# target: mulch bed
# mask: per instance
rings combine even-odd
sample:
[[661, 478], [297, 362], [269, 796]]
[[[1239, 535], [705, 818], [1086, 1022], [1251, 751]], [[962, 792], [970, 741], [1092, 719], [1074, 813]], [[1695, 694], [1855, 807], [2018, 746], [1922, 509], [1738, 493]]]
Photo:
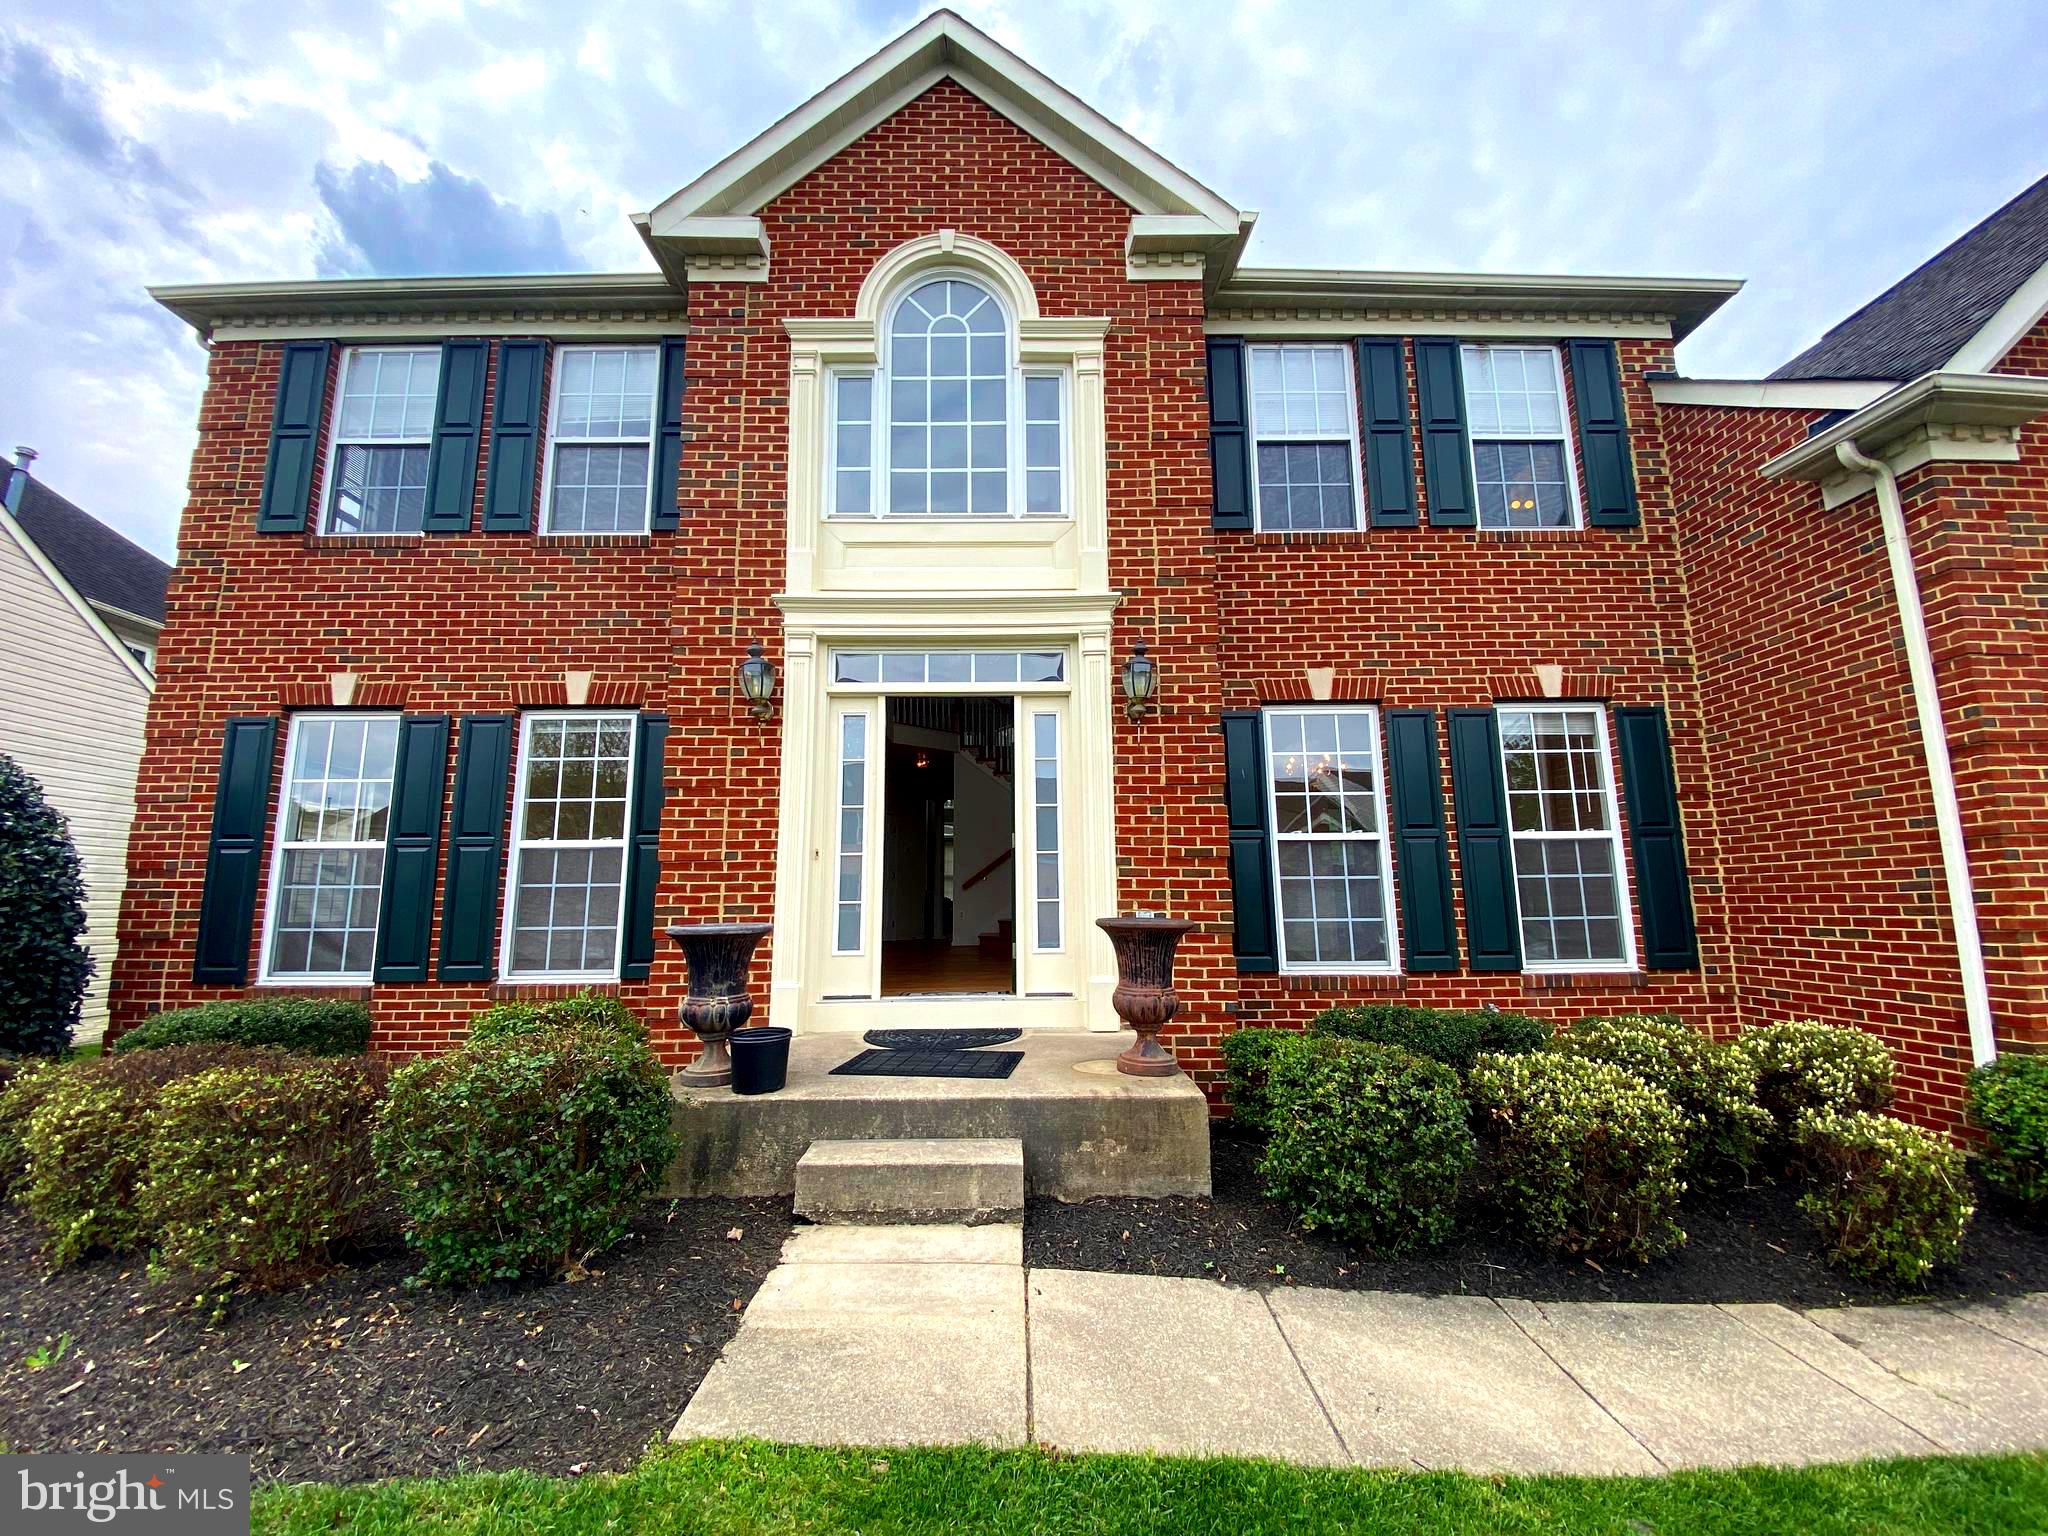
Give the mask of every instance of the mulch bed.
[[[1260, 1142], [1221, 1123], [1212, 1132], [1214, 1198], [1098, 1199], [1072, 1205], [1036, 1198], [1026, 1208], [1026, 1262], [1032, 1266], [1203, 1278], [1256, 1287], [1297, 1285], [1434, 1294], [1477, 1294], [1551, 1301], [1766, 1302], [1812, 1306], [1899, 1300], [1897, 1294], [1856, 1280], [1824, 1262], [1791, 1186], [1771, 1183], [1687, 1206], [1679, 1218], [1690, 1240], [1679, 1252], [1641, 1268], [1558, 1259], [1528, 1249], [1497, 1230], [1497, 1222], [1476, 1199], [1464, 1211], [1460, 1237], [1440, 1248], [1382, 1262], [1328, 1237], [1301, 1233], [1284, 1207], [1262, 1198], [1254, 1168]], [[1966, 1299], [2048, 1289], [2048, 1233], [2022, 1224], [1981, 1189], [1959, 1266], [1933, 1277], [1931, 1295]]]
[[[650, 1202], [621, 1246], [595, 1260], [593, 1275], [576, 1283], [500, 1285], [465, 1291], [408, 1291], [402, 1284], [415, 1266], [401, 1254], [379, 1255], [287, 1295], [236, 1294], [218, 1327], [192, 1308], [190, 1288], [151, 1282], [138, 1262], [102, 1260], [48, 1276], [38, 1254], [42, 1232], [17, 1206], [0, 1213], [0, 1449], [13, 1452], [169, 1451], [249, 1454], [257, 1479], [361, 1481], [403, 1475], [519, 1467], [552, 1474], [625, 1469], [675, 1423], [789, 1234], [788, 1200]], [[58, 1362], [31, 1371], [25, 1356], [68, 1333], [74, 1342]]]

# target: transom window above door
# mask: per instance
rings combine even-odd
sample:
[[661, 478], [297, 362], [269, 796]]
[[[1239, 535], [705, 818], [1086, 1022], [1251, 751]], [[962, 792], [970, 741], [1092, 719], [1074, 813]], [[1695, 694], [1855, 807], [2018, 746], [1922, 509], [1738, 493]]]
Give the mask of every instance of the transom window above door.
[[873, 684], [1057, 683], [1064, 679], [1064, 655], [1058, 652], [970, 651], [909, 651], [865, 652], [847, 651], [834, 654], [833, 681], [842, 684]]
[[1248, 350], [1257, 526], [1266, 531], [1347, 530], [1359, 526], [1357, 480], [1359, 457], [1350, 348], [1338, 343], [1252, 345]]
[[842, 369], [831, 375], [829, 511], [834, 516], [969, 518], [1067, 515], [1066, 381], [1060, 370], [1020, 368], [1012, 318], [990, 290], [970, 277], [951, 275], [919, 278], [889, 310], [880, 369]]

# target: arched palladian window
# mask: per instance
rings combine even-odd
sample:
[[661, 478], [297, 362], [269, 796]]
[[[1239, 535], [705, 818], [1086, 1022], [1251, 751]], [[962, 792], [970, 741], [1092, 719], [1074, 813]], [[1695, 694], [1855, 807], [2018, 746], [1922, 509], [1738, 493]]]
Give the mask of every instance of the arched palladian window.
[[984, 284], [962, 274], [921, 275], [886, 309], [880, 370], [839, 370], [833, 376], [831, 513], [843, 516], [1003, 517], [1067, 515], [1064, 376], [1057, 370], [1020, 368], [1014, 324], [1007, 310]]

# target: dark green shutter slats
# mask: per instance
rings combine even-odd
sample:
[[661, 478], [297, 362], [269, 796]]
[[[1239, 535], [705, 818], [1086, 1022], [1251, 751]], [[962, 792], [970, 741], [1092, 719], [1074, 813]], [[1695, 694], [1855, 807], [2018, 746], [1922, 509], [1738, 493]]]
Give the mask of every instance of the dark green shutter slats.
[[1251, 531], [1253, 523], [1244, 344], [1242, 338], [1212, 337], [1207, 340], [1207, 382], [1210, 454], [1212, 463], [1212, 527], [1219, 531]]
[[1418, 520], [1414, 484], [1413, 446], [1403, 345], [1399, 339], [1365, 338], [1356, 344], [1366, 442], [1367, 489], [1373, 527], [1415, 526]]
[[1473, 971], [1519, 971], [1522, 965], [1512, 851], [1496, 718], [1492, 709], [1455, 709], [1448, 712], [1456, 817], [1470, 964]]
[[1454, 339], [1417, 338], [1415, 350], [1428, 520], [1435, 526], [1475, 526], [1476, 502], [1466, 419], [1460, 346]]
[[443, 821], [449, 723], [447, 715], [408, 715], [400, 719], [391, 802], [387, 817], [387, 841], [373, 976], [375, 982], [421, 982], [428, 979], [431, 927]]
[[504, 850], [514, 719], [508, 715], [468, 715], [461, 721], [446, 870], [438, 974], [442, 982], [487, 982], [496, 976], [495, 938]]
[[631, 834], [626, 873], [625, 928], [621, 958], [621, 979], [645, 979], [649, 974], [655, 951], [654, 910], [660, 875], [659, 832], [665, 793], [664, 765], [668, 720], [664, 715], [641, 714], [638, 724]]
[[662, 343], [658, 393], [662, 412], [650, 527], [655, 530], [675, 530], [679, 525], [679, 488], [683, 432], [683, 413], [685, 393], [685, 339], [669, 338]]
[[1700, 959], [1665, 712], [1661, 706], [1616, 708], [1615, 716], [1644, 945], [1644, 967], [1659, 970], [1696, 970]]
[[1615, 345], [1611, 340], [1571, 340], [1567, 346], [1587, 492], [1587, 521], [1594, 527], [1636, 527], [1640, 520]]
[[304, 531], [313, 490], [332, 345], [327, 342], [290, 342], [283, 346], [257, 529], [264, 534], [290, 533]]
[[454, 339], [442, 344], [432, 445], [429, 460], [423, 530], [430, 533], [465, 533], [470, 527], [482, 425], [489, 342], [481, 339]]
[[1226, 794], [1234, 923], [1234, 951], [1239, 972], [1274, 972], [1279, 968], [1268, 836], [1263, 731], [1259, 710], [1223, 711], [1222, 720], [1226, 758]]
[[484, 532], [527, 532], [531, 530], [540, 439], [543, 393], [548, 343], [542, 340], [512, 340], [499, 343], [483, 521]]
[[1386, 717], [1405, 967], [1412, 972], [1456, 972], [1459, 964], [1434, 711], [1425, 709], [1388, 710]]
[[246, 983], [272, 776], [278, 721], [271, 717], [244, 717], [227, 720], [217, 783], [195, 948], [193, 980], [200, 985], [242, 985]]

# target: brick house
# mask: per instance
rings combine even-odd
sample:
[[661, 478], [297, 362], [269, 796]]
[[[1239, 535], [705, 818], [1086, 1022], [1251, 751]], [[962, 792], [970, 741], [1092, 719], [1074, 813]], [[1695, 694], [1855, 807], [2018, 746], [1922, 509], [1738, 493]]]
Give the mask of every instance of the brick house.
[[[689, 1059], [670, 922], [773, 920], [754, 983], [769, 1017], [806, 1033], [925, 1023], [1110, 1030], [1114, 963], [1094, 919], [1144, 909], [1188, 917], [1174, 1045], [1212, 1087], [1223, 1033], [1362, 998], [1500, 1006], [1566, 1021], [1591, 1012], [1670, 1010], [1715, 1031], [1792, 1015], [1858, 1023], [1900, 1046], [1912, 1112], [1946, 1121], [1973, 1056], [2048, 1038], [2041, 650], [2044, 380], [2040, 252], [1953, 349], [1892, 348], [1878, 374], [1733, 383], [1676, 380], [1672, 348], [1737, 290], [1735, 282], [1256, 269], [1239, 260], [1254, 221], [950, 13], [937, 13], [635, 222], [660, 270], [644, 275], [237, 284], [155, 290], [212, 354], [142, 773], [116, 980], [116, 1022], [249, 987], [342, 989], [368, 997], [383, 1049], [441, 1049], [496, 997], [605, 985], [647, 1016], [666, 1059]], [[755, 642], [776, 673], [766, 719], [749, 709], [738, 670]], [[1129, 706], [1132, 663], [1155, 668], [1150, 708]], [[1888, 566], [1884, 536], [1903, 516], [1913, 558]]]

